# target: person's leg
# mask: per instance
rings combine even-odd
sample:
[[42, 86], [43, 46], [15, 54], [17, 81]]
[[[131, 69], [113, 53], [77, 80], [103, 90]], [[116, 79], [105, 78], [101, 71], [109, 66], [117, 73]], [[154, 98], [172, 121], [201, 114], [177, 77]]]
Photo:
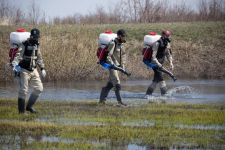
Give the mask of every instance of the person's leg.
[[163, 96], [168, 93], [167, 92], [166, 82], [165, 81], [161, 81], [160, 83], [159, 81], [159, 86], [161, 93], [162, 97]]
[[118, 75], [118, 71], [112, 69], [111, 71], [110, 69], [110, 80], [113, 84], [115, 93], [118, 103], [119, 104], [126, 106], [126, 104], [122, 102], [121, 94], [120, 93], [121, 87], [120, 80]]
[[26, 70], [22, 68], [20, 72], [19, 82], [20, 84], [19, 92], [18, 97], [18, 107], [19, 113], [23, 113], [26, 111], [24, 110], [25, 104], [25, 100], [28, 90], [28, 82], [30, 78], [30, 74], [29, 71]]
[[112, 83], [109, 81], [105, 87], [103, 87], [100, 95], [100, 99], [99, 103], [104, 103], [105, 105], [106, 101], [106, 100], [108, 96], [108, 94], [113, 87], [114, 87]]
[[160, 92], [161, 90], [161, 95], [164, 96], [165, 95], [167, 90], [165, 81], [164, 80], [162, 74], [163, 73], [156, 68], [153, 69], [155, 74], [154, 73], [154, 77], [153, 82], [155, 82], [159, 84]]
[[149, 87], [148, 88], [146, 92], [146, 95], [152, 95], [153, 92], [157, 85], [157, 83], [153, 81]]
[[114, 90], [115, 88], [115, 93], [118, 103], [119, 104], [125, 106], [127, 106], [122, 100], [120, 92], [121, 88], [121, 85], [120, 84], [116, 84]]
[[162, 80], [162, 74], [157, 68], [153, 68], [154, 74], [154, 76], [153, 80], [151, 84], [148, 88], [146, 92], [146, 95], [151, 95], [160, 81]]
[[27, 105], [26, 108], [26, 110], [31, 112], [32, 113], [37, 113], [37, 112], [33, 107], [33, 106], [35, 102], [38, 98], [40, 94], [43, 90], [43, 85], [41, 81], [40, 77], [36, 69], [30, 74], [32, 75], [31, 80], [31, 82], [33, 86], [34, 90], [31, 94]]

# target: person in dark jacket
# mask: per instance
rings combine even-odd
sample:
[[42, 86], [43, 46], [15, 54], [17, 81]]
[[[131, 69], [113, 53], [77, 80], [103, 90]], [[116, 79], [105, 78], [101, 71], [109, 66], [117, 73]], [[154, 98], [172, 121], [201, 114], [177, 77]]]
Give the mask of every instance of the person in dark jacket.
[[146, 95], [151, 95], [158, 84], [161, 92], [161, 95], [164, 96], [167, 92], [166, 83], [164, 79], [163, 78], [161, 70], [160, 72], [157, 67], [162, 67], [165, 58], [166, 56], [170, 64], [171, 69], [173, 69], [172, 56], [172, 52], [170, 44], [171, 40], [171, 36], [169, 31], [168, 30], [164, 30], [162, 33], [161, 37], [158, 41], [153, 44], [152, 50], [152, 54], [151, 63], [155, 65], [156, 67], [154, 68], [153, 69], [154, 73], [154, 77], [152, 82], [150, 86], [148, 88], [146, 92]]
[[[18, 50], [12, 62], [13, 71], [18, 72], [19, 72], [20, 76], [19, 77], [20, 87], [18, 97], [18, 105], [19, 113], [25, 113], [25, 108], [24, 110], [25, 104], [25, 100], [28, 90], [28, 83], [31, 82], [33, 86], [34, 90], [31, 94], [28, 102], [26, 108], [26, 110], [31, 112], [32, 113], [37, 113], [37, 112], [33, 107], [33, 106], [35, 102], [38, 98], [40, 94], [43, 90], [43, 86], [38, 72], [36, 67], [39, 66], [41, 70], [42, 76], [43, 77], [45, 77], [46, 73], [44, 67], [41, 51], [40, 51], [38, 39], [40, 38], [40, 31], [36, 28], [31, 30], [31, 36], [24, 42], [19, 45]], [[16, 68], [20, 68], [21, 69], [16, 69]]]

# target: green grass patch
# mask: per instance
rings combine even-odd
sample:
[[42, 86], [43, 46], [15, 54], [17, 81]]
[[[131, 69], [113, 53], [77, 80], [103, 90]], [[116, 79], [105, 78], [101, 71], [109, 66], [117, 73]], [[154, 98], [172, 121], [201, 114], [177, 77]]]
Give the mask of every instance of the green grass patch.
[[[117, 145], [133, 143], [146, 146], [146, 145], [160, 148], [164, 147], [187, 148], [220, 148], [223, 146], [225, 138], [224, 120], [225, 114], [225, 104], [173, 104], [161, 103], [141, 104], [126, 108], [122, 107], [113, 107], [114, 103], [110, 103], [106, 105], [101, 105], [96, 101], [37, 101], [34, 108], [40, 112], [37, 115], [28, 113], [27, 115], [19, 115], [17, 108], [17, 100], [1, 99], [0, 102], [0, 129], [0, 136], [20, 136], [19, 144], [24, 148], [32, 148], [36, 144], [39, 149], [52, 147], [58, 149], [65, 148], [70, 149], [74, 148], [87, 149], [104, 149], [107, 144], [109, 148]], [[50, 137], [55, 137], [68, 140], [73, 142], [53, 141], [39, 141], [43, 136]], [[31, 137], [35, 139], [33, 142], [28, 142], [27, 137]], [[15, 144], [15, 140], [9, 140], [8, 144], [14, 144]], [[202, 126], [202, 128], [195, 128], [195, 125]], [[0, 145], [7, 144], [1, 140]], [[75, 147], [74, 145], [84, 145], [84, 147], [80, 146]], [[217, 129], [216, 126], [221, 126], [222, 128]], [[212, 128], [203, 128], [208, 126]], [[184, 127], [178, 126], [180, 125], [184, 125]]]

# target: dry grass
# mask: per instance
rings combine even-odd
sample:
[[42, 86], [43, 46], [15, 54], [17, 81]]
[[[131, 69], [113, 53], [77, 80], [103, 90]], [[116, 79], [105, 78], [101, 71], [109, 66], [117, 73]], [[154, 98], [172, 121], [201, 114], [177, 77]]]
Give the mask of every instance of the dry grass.
[[[47, 76], [45, 80], [107, 80], [109, 72], [103, 73], [98, 69], [96, 51], [98, 46], [97, 43], [99, 34], [107, 30], [111, 30], [115, 32], [119, 29], [122, 28], [126, 30], [128, 35], [128, 41], [125, 45], [127, 53], [127, 61], [126, 70], [131, 73], [133, 77], [132, 79], [152, 79], [153, 71], [148, 71], [146, 72], [142, 70], [141, 63], [142, 56], [141, 53], [143, 46], [142, 44], [144, 35], [148, 34], [150, 31], [154, 31], [160, 34], [162, 30], [167, 29], [171, 31], [172, 35], [172, 43], [174, 63], [175, 68], [173, 72], [178, 78], [205, 78], [224, 79], [225, 70], [224, 66], [225, 54], [225, 30], [224, 32], [225, 22], [204, 22], [198, 23], [175, 23], [153, 24], [102, 25], [83, 25], [47, 26], [38, 26], [41, 32], [41, 48], [46, 66]], [[0, 81], [12, 80], [12, 70], [4, 70], [4, 66], [8, 61], [8, 50], [10, 49], [9, 40], [8, 41], [10, 32], [14, 31], [18, 28], [24, 28], [29, 31], [34, 27], [32, 26], [0, 26], [0, 43], [1, 47], [0, 54], [1, 59], [0, 74]], [[122, 79], [127, 79], [127, 76], [121, 75]], [[167, 61], [164, 67], [169, 68]]]

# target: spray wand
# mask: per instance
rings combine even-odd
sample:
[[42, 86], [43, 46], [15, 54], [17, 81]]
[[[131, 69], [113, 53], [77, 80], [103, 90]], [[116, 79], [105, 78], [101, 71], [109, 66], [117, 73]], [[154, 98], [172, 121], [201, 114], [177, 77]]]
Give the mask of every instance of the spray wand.
[[169, 75], [174, 81], [175, 82], [177, 80], [173, 74], [169, 71], [163, 67], [158, 67], [151, 63], [145, 60], [142, 61], [149, 67], [153, 69], [155, 68], [162, 72], [163, 72]]

